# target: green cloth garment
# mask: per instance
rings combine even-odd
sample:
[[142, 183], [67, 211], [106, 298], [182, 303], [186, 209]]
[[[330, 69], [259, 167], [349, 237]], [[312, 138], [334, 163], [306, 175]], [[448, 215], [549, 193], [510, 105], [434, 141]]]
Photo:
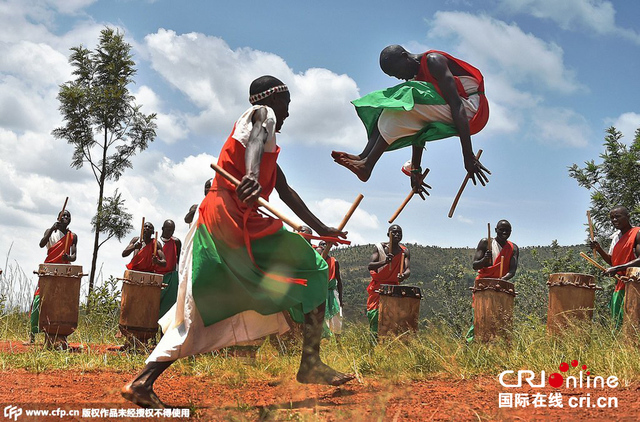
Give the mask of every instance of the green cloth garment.
[[625, 289], [620, 289], [622, 290], [614, 291], [611, 299], [610, 306], [613, 319], [615, 323], [615, 327], [618, 329], [622, 326], [624, 309], [624, 305]]
[[40, 306], [41, 299], [39, 294], [35, 295], [32, 303], [30, 319], [30, 331], [32, 334], [36, 334], [40, 332], [39, 326]]
[[378, 321], [379, 313], [378, 309], [374, 309], [372, 310], [368, 310], [367, 313], [367, 317], [369, 322], [370, 330], [373, 334], [377, 335], [378, 333]]
[[[328, 265], [304, 238], [283, 228], [273, 234], [251, 241], [251, 250], [258, 268], [253, 264], [246, 248], [242, 247], [231, 248], [224, 241], [216, 240], [204, 224], [200, 224], [194, 235], [192, 261], [192, 290], [194, 299], [205, 326], [210, 325], [247, 310], [253, 310], [263, 315], [274, 314], [294, 307], [303, 314], [315, 309], [326, 300], [327, 292]], [[280, 276], [307, 280], [307, 286], [272, 278], [272, 274]]]
[[172, 272], [166, 273], [163, 278], [163, 284], [168, 285], [161, 291], [161, 299], [159, 316], [161, 317], [166, 314], [175, 303], [177, 298], [179, 279], [177, 270]]
[[[356, 108], [356, 112], [366, 128], [368, 137], [370, 137], [373, 130], [376, 126], [379, 117], [384, 109], [411, 111], [416, 104], [435, 105], [444, 105], [446, 102], [431, 83], [419, 81], [408, 81], [390, 88], [373, 92], [351, 102]], [[413, 135], [401, 138], [395, 141], [387, 147], [387, 152], [412, 145], [424, 146], [426, 142], [437, 140], [458, 135], [454, 125], [438, 122], [432, 122]]]

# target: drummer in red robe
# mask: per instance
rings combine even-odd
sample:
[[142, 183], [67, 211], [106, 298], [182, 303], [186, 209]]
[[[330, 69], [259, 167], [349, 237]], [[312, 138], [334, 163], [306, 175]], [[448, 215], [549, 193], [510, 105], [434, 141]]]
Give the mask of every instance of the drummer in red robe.
[[[390, 242], [383, 242], [376, 244], [368, 266], [371, 276], [371, 281], [367, 288], [368, 297], [367, 304], [367, 315], [369, 322], [371, 332], [376, 336], [378, 331], [378, 311], [380, 296], [376, 291], [383, 284], [397, 285], [410, 276], [410, 257], [409, 250], [404, 246], [400, 244], [402, 237], [402, 228], [396, 224], [389, 227], [387, 234], [390, 238]], [[404, 260], [403, 271], [400, 271], [402, 259]]]
[[[478, 275], [475, 279], [489, 278], [509, 280], [515, 276], [517, 269], [519, 254], [519, 250], [516, 244], [508, 240], [511, 234], [512, 230], [511, 224], [506, 220], [500, 220], [497, 224], [495, 230], [496, 236], [491, 239], [491, 246], [486, 238], [481, 239], [477, 247], [474, 257], [473, 268], [478, 271]], [[472, 341], [474, 336], [474, 326], [472, 325], [467, 333], [466, 337], [468, 342]]]
[[130, 263], [126, 265], [127, 269], [135, 271], [146, 272], [154, 272], [157, 268], [166, 266], [167, 262], [160, 243], [156, 246], [157, 239], [153, 239], [154, 227], [150, 222], [145, 222], [143, 230], [143, 238], [134, 237], [122, 253], [122, 257], [126, 257], [134, 253], [133, 257]]
[[[71, 216], [69, 210], [59, 212], [58, 220], [49, 228], [45, 232], [39, 244], [41, 248], [47, 246], [47, 255], [44, 263], [69, 264], [76, 260], [77, 235], [71, 232], [68, 227], [71, 221]], [[40, 290], [38, 286], [32, 303], [30, 321], [30, 343], [33, 343], [35, 339], [35, 334], [39, 332], [40, 294]]]
[[175, 223], [169, 219], [163, 223], [161, 235], [161, 240], [163, 244], [162, 249], [166, 262], [166, 266], [160, 266], [156, 267], [155, 272], [163, 275], [163, 285], [167, 285], [162, 289], [160, 309], [160, 316], [163, 316], [173, 305], [176, 301], [179, 281], [178, 280], [178, 267], [182, 245], [181, 240], [173, 235], [175, 231]]

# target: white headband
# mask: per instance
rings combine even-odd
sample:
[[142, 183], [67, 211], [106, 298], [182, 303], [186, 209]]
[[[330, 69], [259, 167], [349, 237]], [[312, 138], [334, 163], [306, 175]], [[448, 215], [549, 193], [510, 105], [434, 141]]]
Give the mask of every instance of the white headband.
[[266, 98], [275, 93], [285, 92], [289, 90], [287, 86], [283, 84], [283, 85], [276, 86], [268, 89], [264, 91], [250, 96], [248, 101], [252, 104], [254, 104], [263, 99]]

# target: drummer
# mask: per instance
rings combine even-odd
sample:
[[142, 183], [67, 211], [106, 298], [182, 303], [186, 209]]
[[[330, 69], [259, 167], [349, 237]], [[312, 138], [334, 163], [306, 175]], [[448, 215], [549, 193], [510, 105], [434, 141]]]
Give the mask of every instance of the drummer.
[[[377, 291], [382, 284], [388, 284], [397, 285], [410, 276], [410, 256], [409, 251], [405, 246], [400, 244], [403, 235], [402, 228], [395, 224], [389, 227], [387, 234], [390, 238], [390, 242], [382, 242], [376, 244], [368, 266], [369, 271], [371, 275], [371, 281], [367, 288], [368, 297], [367, 304], [367, 317], [369, 321], [370, 329], [373, 334], [377, 336], [378, 330], [378, 311], [380, 296]], [[404, 260], [403, 271], [400, 273], [401, 260]]]
[[[627, 268], [640, 266], [640, 228], [632, 226], [630, 222], [630, 214], [627, 208], [623, 206], [619, 206], [610, 210], [609, 214], [611, 223], [618, 232], [613, 235], [610, 247], [608, 253], [604, 251], [600, 244], [596, 241], [590, 242], [590, 247], [596, 250], [601, 256], [611, 267], [605, 270], [605, 274], [612, 276], [625, 274]], [[613, 318], [618, 328], [622, 324], [623, 314], [623, 303], [625, 291], [625, 285], [623, 280], [618, 279], [612, 297], [610, 306]]]
[[[195, 213], [198, 208], [199, 204], [193, 204], [184, 218], [185, 223], [189, 224], [190, 225], [193, 221], [195, 214]], [[206, 198], [206, 196], [210, 189], [213, 181], [213, 178], [211, 178], [206, 181], [204, 185], [204, 195]]]
[[127, 257], [133, 253], [133, 257], [130, 263], [126, 265], [127, 269], [135, 271], [146, 272], [154, 272], [159, 267], [165, 267], [167, 263], [162, 249], [163, 245], [159, 243], [156, 247], [157, 240], [153, 238], [154, 230], [153, 224], [149, 222], [145, 222], [143, 230], [143, 238], [134, 237], [122, 253], [122, 257]]
[[[323, 337], [328, 338], [335, 334], [337, 340], [342, 332], [343, 304], [343, 286], [340, 273], [339, 261], [334, 257], [327, 256], [325, 259], [329, 267], [328, 293], [325, 305], [325, 322], [323, 332]], [[327, 245], [325, 241], [321, 240], [316, 248], [317, 253], [322, 254]]]
[[[474, 256], [473, 269], [479, 271], [476, 279], [489, 278], [509, 280], [515, 276], [517, 270], [519, 255], [519, 250], [516, 244], [508, 240], [511, 234], [512, 230], [511, 224], [506, 220], [500, 220], [497, 224], [495, 230], [496, 236], [491, 239], [491, 246], [486, 238], [481, 239], [478, 245]], [[467, 333], [466, 338], [469, 343], [474, 339], [474, 326], [472, 325]]]
[[[64, 210], [59, 213], [57, 221], [49, 228], [45, 232], [39, 244], [41, 248], [47, 246], [47, 255], [44, 262], [58, 264], [68, 264], [76, 260], [77, 235], [71, 232], [68, 227], [71, 221], [71, 216], [69, 210]], [[35, 334], [39, 332], [40, 294], [39, 285], [34, 295], [31, 308], [30, 323], [30, 343], [35, 342]]]
[[180, 239], [174, 236], [175, 228], [175, 223], [170, 218], [163, 223], [161, 235], [161, 240], [163, 244], [162, 249], [166, 262], [166, 266], [156, 266], [155, 272], [163, 275], [163, 285], [165, 285], [162, 291], [160, 309], [160, 314], [161, 318], [173, 305], [176, 301], [179, 281], [178, 280], [178, 269], [180, 254], [182, 246]]

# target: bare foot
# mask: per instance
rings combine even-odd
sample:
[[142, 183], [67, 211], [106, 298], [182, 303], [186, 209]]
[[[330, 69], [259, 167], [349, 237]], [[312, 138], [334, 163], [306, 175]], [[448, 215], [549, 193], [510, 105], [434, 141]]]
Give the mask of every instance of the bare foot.
[[363, 160], [354, 160], [344, 157], [340, 157], [335, 160], [336, 162], [354, 173], [362, 182], [366, 182], [370, 178], [371, 170], [366, 167]]
[[319, 363], [312, 365], [302, 364], [296, 377], [297, 381], [301, 383], [322, 384], [336, 386], [342, 385], [349, 381], [354, 379], [356, 375], [342, 373], [335, 370], [320, 361]]
[[121, 389], [121, 393], [122, 397], [143, 408], [163, 409], [168, 408], [158, 397], [152, 390], [139, 385], [134, 385], [132, 381]]
[[358, 155], [355, 155], [344, 152], [334, 151], [333, 150], [331, 154], [334, 159], [334, 160], [338, 160], [340, 158], [344, 158], [352, 160], [359, 160], [363, 159]]

